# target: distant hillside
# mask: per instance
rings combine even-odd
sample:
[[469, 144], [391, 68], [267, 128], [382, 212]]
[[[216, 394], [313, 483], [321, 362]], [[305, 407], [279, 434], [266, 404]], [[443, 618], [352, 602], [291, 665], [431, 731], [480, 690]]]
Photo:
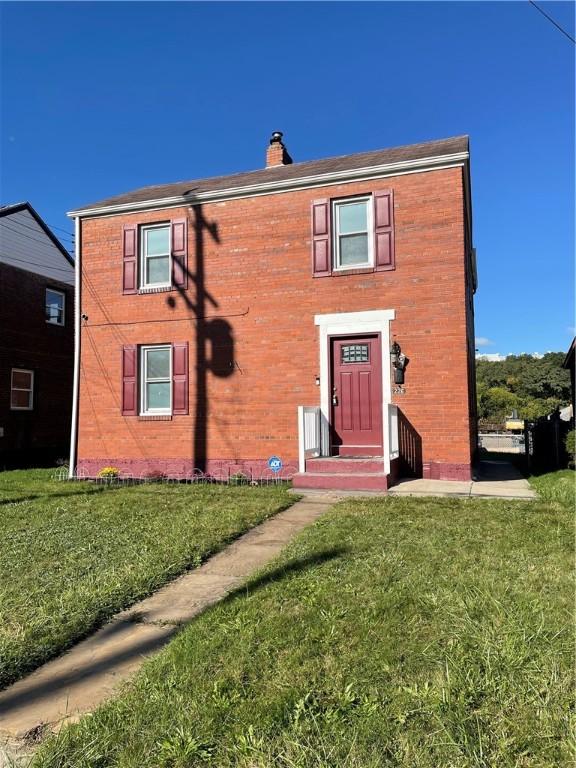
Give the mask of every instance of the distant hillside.
[[569, 371], [562, 368], [562, 364], [565, 358], [565, 352], [550, 352], [539, 358], [528, 355], [512, 355], [501, 361], [476, 360], [478, 411], [481, 422], [503, 425], [506, 416], [516, 409], [520, 418], [533, 420], [569, 403], [570, 393], [570, 380]]

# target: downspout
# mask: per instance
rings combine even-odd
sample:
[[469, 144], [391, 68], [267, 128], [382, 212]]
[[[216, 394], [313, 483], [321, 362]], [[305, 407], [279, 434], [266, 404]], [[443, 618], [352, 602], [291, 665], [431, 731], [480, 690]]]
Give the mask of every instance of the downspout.
[[81, 217], [75, 217], [75, 283], [74, 306], [74, 361], [73, 384], [72, 416], [69, 467], [69, 479], [73, 479], [75, 475], [77, 456], [78, 422], [79, 383], [80, 375], [80, 342], [81, 320], [81, 302], [80, 298], [81, 286]]

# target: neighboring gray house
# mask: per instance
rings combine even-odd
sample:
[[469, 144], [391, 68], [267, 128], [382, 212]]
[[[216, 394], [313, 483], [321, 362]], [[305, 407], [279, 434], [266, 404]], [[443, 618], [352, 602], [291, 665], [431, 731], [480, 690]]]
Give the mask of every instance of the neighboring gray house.
[[68, 457], [70, 431], [73, 364], [74, 264], [70, 255], [29, 203], [0, 207], [0, 468], [51, 463], [57, 458]]

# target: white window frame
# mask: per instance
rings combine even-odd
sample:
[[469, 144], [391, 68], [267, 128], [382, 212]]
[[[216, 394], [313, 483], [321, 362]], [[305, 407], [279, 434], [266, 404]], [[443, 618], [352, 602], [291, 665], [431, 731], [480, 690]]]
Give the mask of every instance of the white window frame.
[[[139, 287], [142, 289], [171, 287], [172, 283], [172, 260], [171, 256], [172, 248], [172, 237], [171, 226], [169, 222], [140, 226], [140, 263], [139, 268], [140, 274]], [[168, 229], [168, 250], [167, 254], [156, 254], [153, 258], [166, 255], [168, 258], [168, 282], [154, 283], [146, 282], [146, 259], [148, 258], [145, 247], [146, 241], [146, 232], [155, 229]]]
[[[10, 410], [30, 411], [33, 410], [34, 398], [34, 371], [29, 369], [11, 368], [10, 393]], [[29, 396], [28, 400], [30, 404], [27, 406], [16, 406], [12, 405], [12, 391], [21, 391], [28, 392]], [[14, 373], [24, 373], [30, 375], [30, 388], [14, 387]]]
[[[374, 267], [373, 208], [371, 196], [360, 196], [358, 197], [341, 199], [332, 201], [332, 219], [334, 223], [333, 248], [333, 271], [344, 271], [352, 269], [370, 268]], [[340, 253], [339, 208], [348, 204], [360, 203], [365, 201], [367, 210], [367, 228], [366, 232], [362, 231], [345, 233], [346, 235], [357, 234], [367, 234], [368, 257], [368, 261], [352, 264], [340, 265]]]
[[[172, 383], [173, 378], [172, 369], [172, 345], [168, 344], [158, 344], [156, 345], [148, 345], [140, 347], [140, 415], [144, 416], [165, 415], [172, 415], [173, 388]], [[167, 350], [169, 354], [169, 374], [168, 378], [154, 379], [150, 379], [146, 377], [147, 365], [147, 352], [151, 350]], [[149, 408], [147, 402], [147, 398], [146, 394], [147, 390], [146, 385], [151, 382], [162, 383], [166, 382], [169, 384], [170, 404], [168, 408]]]
[[45, 316], [47, 313], [48, 303], [48, 299], [47, 295], [49, 291], [52, 293], [62, 296], [62, 321], [60, 322], [48, 319], [48, 317], [45, 317], [46, 323], [59, 326], [64, 326], [65, 324], [66, 295], [64, 292], [54, 289], [50, 287], [46, 287], [45, 292]]

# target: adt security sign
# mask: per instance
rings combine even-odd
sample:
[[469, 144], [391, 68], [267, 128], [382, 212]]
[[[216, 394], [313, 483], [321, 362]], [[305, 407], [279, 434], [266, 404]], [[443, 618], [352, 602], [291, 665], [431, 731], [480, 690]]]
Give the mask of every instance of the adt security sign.
[[268, 465], [269, 469], [276, 473], [282, 470], [283, 465], [282, 461], [279, 457], [275, 456], [271, 456], [268, 460]]

